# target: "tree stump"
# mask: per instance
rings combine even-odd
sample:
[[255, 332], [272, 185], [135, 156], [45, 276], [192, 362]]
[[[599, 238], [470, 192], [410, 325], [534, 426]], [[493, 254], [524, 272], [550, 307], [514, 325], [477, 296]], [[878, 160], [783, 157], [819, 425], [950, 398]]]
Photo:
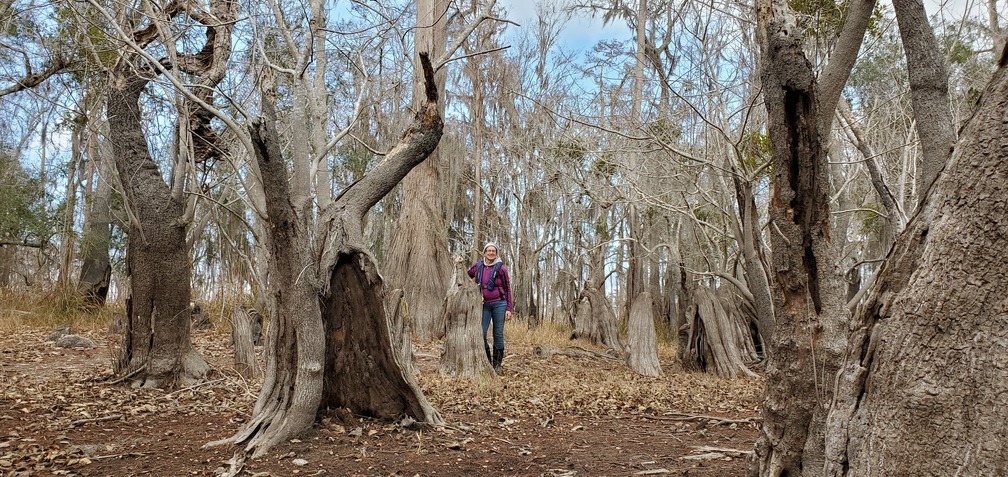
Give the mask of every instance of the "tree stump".
[[627, 365], [640, 375], [656, 377], [660, 376], [662, 372], [657, 353], [657, 342], [653, 314], [654, 306], [651, 294], [645, 291], [637, 296], [632, 305], [629, 320], [627, 354]]
[[[258, 366], [255, 351], [255, 344], [261, 331], [261, 321], [257, 322], [256, 317], [243, 307], [236, 307], [231, 315], [232, 333], [232, 344], [234, 348], [235, 366], [236, 371], [245, 379], [255, 379], [258, 374]], [[258, 319], [261, 320], [261, 314]]]
[[587, 282], [582, 294], [575, 320], [575, 330], [571, 338], [584, 338], [595, 344], [612, 349], [620, 357], [625, 356], [625, 349], [620, 341], [616, 321], [616, 317], [611, 304], [599, 287], [592, 282]]
[[440, 372], [447, 375], [470, 378], [491, 371], [485, 350], [485, 342], [482, 329], [482, 296], [478, 286], [469, 276], [463, 264], [459, 262], [454, 265], [454, 273], [445, 298], [444, 309], [445, 334], [444, 347], [440, 362]]
[[405, 312], [404, 291], [398, 288], [391, 291], [385, 299], [385, 306], [390, 326], [390, 332], [392, 336], [393, 347], [404, 373], [412, 375], [415, 371], [413, 364], [413, 351], [411, 338], [411, 328], [408, 319], [404, 318], [409, 315]]
[[733, 378], [743, 375], [753, 377], [757, 376], [747, 366], [757, 359], [750, 328], [736, 307], [719, 297], [715, 291], [705, 286], [698, 286], [694, 292], [693, 299], [695, 306], [691, 307], [692, 314], [687, 317], [686, 329], [687, 337], [687, 349], [680, 355], [684, 369], [690, 369], [713, 373], [723, 377]]

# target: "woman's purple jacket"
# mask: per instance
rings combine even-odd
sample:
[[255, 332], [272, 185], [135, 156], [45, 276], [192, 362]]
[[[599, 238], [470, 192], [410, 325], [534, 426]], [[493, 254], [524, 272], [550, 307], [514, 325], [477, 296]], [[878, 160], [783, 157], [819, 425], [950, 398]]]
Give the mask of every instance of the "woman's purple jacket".
[[[513, 311], [513, 304], [510, 283], [510, 279], [506, 268], [502, 265], [495, 277], [493, 290], [488, 289], [487, 284], [493, 269], [493, 265], [485, 265], [482, 271], [482, 275], [478, 281], [483, 297], [484, 303], [506, 300], [507, 304], [507, 311]], [[468, 271], [469, 276], [475, 279], [479, 262], [477, 262]]]

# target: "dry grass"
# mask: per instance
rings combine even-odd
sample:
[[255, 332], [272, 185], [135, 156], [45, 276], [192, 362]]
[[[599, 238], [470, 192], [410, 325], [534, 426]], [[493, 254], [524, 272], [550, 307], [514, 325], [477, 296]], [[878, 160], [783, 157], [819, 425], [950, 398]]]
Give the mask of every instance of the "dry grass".
[[51, 291], [41, 296], [31, 296], [0, 289], [0, 332], [9, 332], [29, 328], [51, 329], [69, 326], [75, 329], [104, 329], [116, 311], [115, 307], [90, 310], [84, 310], [76, 294], [57, 290]]

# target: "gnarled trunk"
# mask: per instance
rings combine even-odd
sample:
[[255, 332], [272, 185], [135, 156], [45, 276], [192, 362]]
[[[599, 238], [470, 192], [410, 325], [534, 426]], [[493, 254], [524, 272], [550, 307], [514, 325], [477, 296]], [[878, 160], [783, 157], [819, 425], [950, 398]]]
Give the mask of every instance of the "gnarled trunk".
[[186, 241], [186, 225], [181, 221], [184, 205], [173, 198], [149, 152], [140, 121], [139, 97], [147, 82], [124, 65], [111, 82], [107, 110], [110, 126], [109, 137], [116, 160], [116, 166], [133, 219], [128, 230], [127, 272], [130, 279], [130, 294], [126, 304], [126, 328], [116, 368], [120, 375], [130, 377], [135, 385], [146, 387], [171, 388], [188, 386], [202, 379], [209, 368], [200, 353], [193, 349], [190, 339], [190, 290], [191, 267]]
[[684, 369], [708, 372], [722, 377], [757, 376], [747, 366], [758, 359], [751, 332], [750, 320], [744, 317], [738, 308], [723, 300], [716, 291], [704, 286], [695, 288], [692, 300], [694, 313], [686, 321], [687, 345], [681, 356]]
[[611, 303], [601, 290], [601, 286], [589, 279], [582, 292], [575, 320], [575, 329], [572, 338], [584, 338], [595, 344], [611, 349], [620, 357], [625, 356], [625, 349], [619, 338], [616, 317]]
[[308, 238], [308, 201], [294, 201], [275, 128], [274, 99], [266, 89], [263, 93], [263, 115], [249, 130], [263, 180], [270, 230], [270, 290], [276, 302], [276, 312], [272, 314], [267, 349], [265, 382], [249, 423], [234, 436], [211, 444], [233, 443], [244, 447], [244, 453], [236, 458], [230, 476], [241, 470], [245, 455], [260, 456], [275, 444], [310, 431], [318, 413], [327, 408], [346, 408], [355, 413], [391, 419], [405, 414], [423, 423], [439, 425], [444, 422], [399, 362], [384, 301], [384, 285], [371, 255], [363, 247], [363, 215], [436, 147], [443, 131], [432, 67], [426, 55], [421, 55], [421, 64], [427, 86], [426, 103], [400, 141], [377, 166], [352, 185], [319, 214], [314, 244]]

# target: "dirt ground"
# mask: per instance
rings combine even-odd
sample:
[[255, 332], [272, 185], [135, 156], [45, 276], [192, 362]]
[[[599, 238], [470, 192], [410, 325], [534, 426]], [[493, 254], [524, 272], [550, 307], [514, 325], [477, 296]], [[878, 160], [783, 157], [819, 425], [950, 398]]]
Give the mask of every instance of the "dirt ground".
[[[539, 336], [509, 332], [509, 347], [502, 377], [487, 376], [474, 382], [440, 376], [437, 371], [438, 343], [417, 350], [418, 381], [428, 398], [448, 422], [445, 428], [418, 430], [393, 422], [358, 417], [336, 411], [322, 417], [312, 434], [274, 448], [264, 457], [247, 463], [244, 475], [257, 476], [612, 476], [641, 475], [719, 476], [744, 474], [758, 430], [758, 406], [763, 384], [760, 379], [728, 380], [677, 370], [667, 350], [660, 354], [665, 375], [659, 378], [639, 377], [618, 361], [598, 358], [536, 355], [533, 351]], [[245, 382], [234, 371], [225, 333], [212, 331], [196, 333], [193, 340], [214, 368], [206, 383], [169, 393], [110, 384], [110, 354], [103, 331], [79, 332], [100, 343], [96, 349], [63, 349], [45, 341], [48, 330], [27, 330], [0, 336], [0, 471], [3, 475], [136, 476], [219, 475], [236, 450], [228, 446], [204, 447], [207, 443], [232, 436], [252, 412], [260, 381]], [[590, 347], [577, 341], [566, 346]]]

